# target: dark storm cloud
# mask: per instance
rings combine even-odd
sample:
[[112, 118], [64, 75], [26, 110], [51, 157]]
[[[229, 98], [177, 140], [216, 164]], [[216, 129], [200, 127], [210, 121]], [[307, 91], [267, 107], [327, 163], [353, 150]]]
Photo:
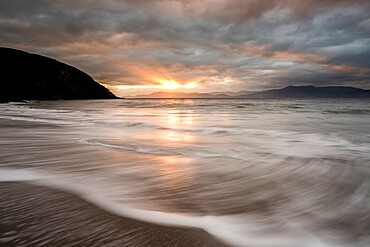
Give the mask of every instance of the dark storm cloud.
[[370, 3], [366, 0], [351, 1], [347, 0], [309, 0], [305, 1], [283, 0], [262, 0], [258, 1], [244, 0], [210, 0], [196, 1], [156, 0], [152, 1], [136, 0], [117, 1], [87, 0], [78, 1], [66, 0], [36, 0], [32, 1], [10, 0], [0, 0], [0, 45], [19, 48], [51, 56], [80, 67], [102, 82], [113, 85], [155, 84], [151, 77], [165, 74], [181, 83], [198, 82], [200, 91], [225, 89], [236, 90], [240, 89], [277, 87], [289, 84], [304, 84], [327, 85], [339, 84], [358, 85], [370, 88]]

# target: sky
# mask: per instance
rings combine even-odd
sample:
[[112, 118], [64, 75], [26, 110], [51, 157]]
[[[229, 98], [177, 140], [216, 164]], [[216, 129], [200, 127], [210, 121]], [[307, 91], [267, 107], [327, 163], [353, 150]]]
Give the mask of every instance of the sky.
[[370, 0], [171, 0], [26, 0], [0, 0], [0, 46], [16, 48], [52, 57], [81, 69], [121, 97], [158, 91], [205, 92], [223, 92], [250, 91], [282, 87], [290, 85], [313, 85], [317, 86], [342, 85], [370, 88]]

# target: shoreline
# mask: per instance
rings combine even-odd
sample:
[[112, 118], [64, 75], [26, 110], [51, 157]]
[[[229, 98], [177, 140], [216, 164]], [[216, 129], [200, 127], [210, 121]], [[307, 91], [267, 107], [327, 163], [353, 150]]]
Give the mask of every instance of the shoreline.
[[168, 246], [186, 247], [191, 246], [224, 247], [229, 246], [213, 237], [202, 229], [174, 227], [158, 225], [131, 219], [112, 214], [88, 202], [74, 194], [56, 189], [20, 182], [0, 182], [0, 246], [86, 246]]

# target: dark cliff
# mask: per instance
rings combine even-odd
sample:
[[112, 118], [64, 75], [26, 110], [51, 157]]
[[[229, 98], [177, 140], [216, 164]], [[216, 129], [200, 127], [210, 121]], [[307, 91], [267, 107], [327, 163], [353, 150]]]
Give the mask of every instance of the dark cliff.
[[118, 98], [106, 88], [93, 80], [93, 78], [84, 72], [76, 68], [53, 59], [35, 54], [31, 54], [26, 52], [14, 49], [0, 47], [1, 72], [0, 79], [0, 101], [37, 100], [78, 99], [113, 99]]

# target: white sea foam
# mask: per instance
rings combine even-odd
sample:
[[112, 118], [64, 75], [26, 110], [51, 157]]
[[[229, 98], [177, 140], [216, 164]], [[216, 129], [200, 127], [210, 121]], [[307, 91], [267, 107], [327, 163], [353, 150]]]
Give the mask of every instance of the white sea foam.
[[37, 173], [30, 169], [22, 169], [18, 170], [6, 169], [0, 169], [0, 182], [28, 181], [34, 181], [39, 180], [43, 178], [43, 176], [41, 176]]
[[96, 192], [92, 186], [78, 186], [70, 183], [64, 182], [61, 176], [40, 172], [33, 169], [0, 169], [0, 182], [17, 182], [21, 181], [33, 184], [52, 188], [74, 194], [106, 211], [116, 215], [146, 222], [170, 226], [199, 228], [204, 230], [217, 238], [237, 247], [253, 246], [256, 247], [294, 247], [298, 246], [303, 247], [348, 247], [350, 246], [337, 243], [327, 243], [315, 236], [297, 227], [289, 226], [284, 232], [271, 233], [264, 232], [265, 228], [269, 228], [268, 223], [256, 218], [242, 214], [238, 215], [226, 215], [222, 216], [204, 215], [187, 215], [139, 209], [134, 208], [114, 201], [100, 193]]
[[[254, 141], [252, 145], [245, 144], [237, 149], [231, 146], [227, 147], [221, 144], [220, 146], [214, 145], [212, 147], [195, 145], [179, 148], [157, 144], [154, 142], [149, 144], [137, 141], [133, 144], [126, 140], [119, 142], [112, 140], [89, 139], [85, 138], [80, 140], [80, 143], [90, 145], [100, 146], [110, 148], [136, 152], [146, 154], [173, 155], [183, 155], [193, 157], [227, 157], [249, 161], [252, 153], [262, 153], [271, 154], [289, 157], [313, 158], [324, 157], [330, 155], [334, 155], [338, 158], [346, 157], [346, 155], [356, 155], [356, 153], [370, 152], [370, 144], [356, 144], [333, 135], [311, 134], [301, 134], [293, 132], [269, 131], [263, 137], [261, 141], [258, 136], [249, 135], [249, 139]], [[270, 139], [267, 145], [266, 139]], [[257, 130], [250, 130], [252, 133]]]

